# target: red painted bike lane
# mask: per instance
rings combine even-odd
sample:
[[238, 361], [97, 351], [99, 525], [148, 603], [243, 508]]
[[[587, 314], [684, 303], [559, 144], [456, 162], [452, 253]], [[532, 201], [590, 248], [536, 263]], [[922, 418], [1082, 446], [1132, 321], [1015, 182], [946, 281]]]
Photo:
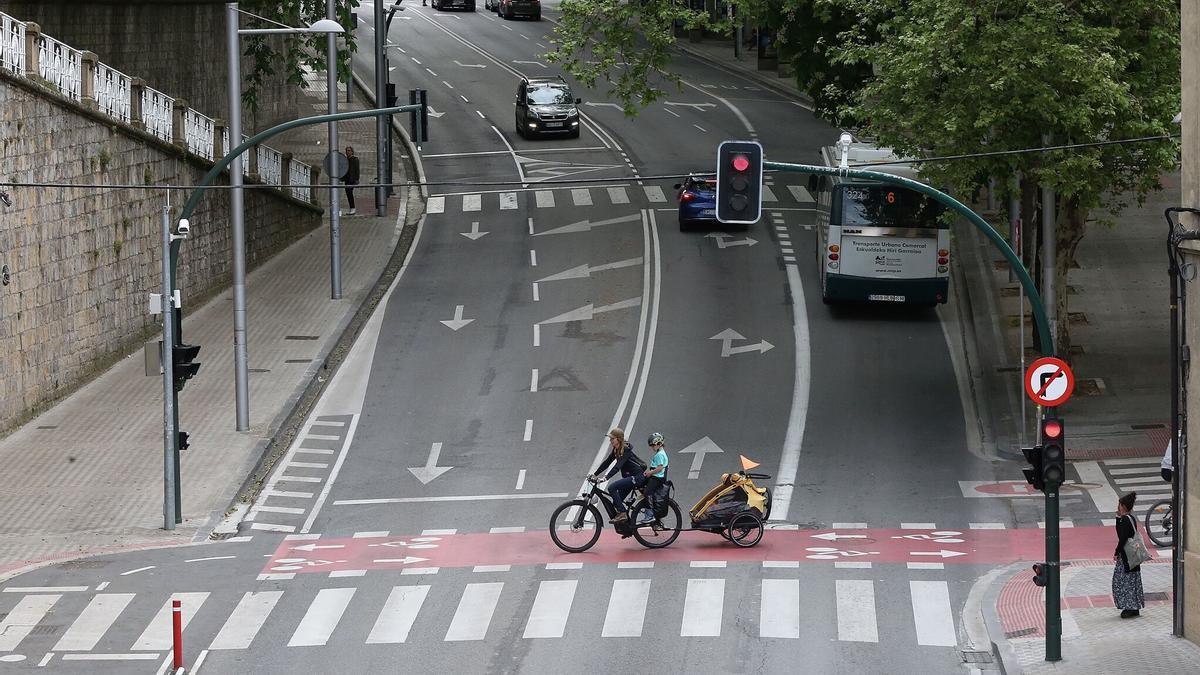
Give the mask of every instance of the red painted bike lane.
[[[682, 562], [697, 560], [720, 560], [732, 562], [797, 561], [801, 563], [827, 563], [831, 561], [858, 561], [878, 563], [940, 562], [944, 563], [1000, 565], [1022, 560], [1037, 561], [1044, 558], [1044, 530], [1037, 529], [971, 530], [862, 529], [854, 530], [768, 530], [757, 547], [739, 548], [716, 535], [686, 531], [668, 548], [650, 550], [607, 529], [588, 552], [573, 554], [558, 549], [544, 530], [515, 533], [472, 533], [434, 536], [401, 535], [283, 541], [263, 570], [265, 574], [326, 572], [354, 570], [473, 567], [487, 565], [529, 566], [569, 562], [608, 564], [631, 561]], [[1108, 526], [1061, 529], [1061, 556], [1063, 560], [1109, 558], [1115, 546], [1113, 531]]]

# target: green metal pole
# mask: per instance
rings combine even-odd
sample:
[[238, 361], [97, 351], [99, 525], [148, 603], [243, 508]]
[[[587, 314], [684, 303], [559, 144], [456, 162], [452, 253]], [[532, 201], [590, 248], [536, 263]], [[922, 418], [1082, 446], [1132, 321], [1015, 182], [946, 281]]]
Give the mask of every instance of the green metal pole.
[[909, 188], [931, 197], [964, 217], [983, 233], [1006, 258], [1029, 297], [1034, 320], [1037, 324], [1041, 353], [1046, 356], [1053, 355], [1052, 341], [1049, 330], [1049, 324], [1041, 296], [1024, 266], [1006, 240], [980, 216], [949, 195], [921, 182], [881, 172], [768, 161], [763, 164], [768, 169], [844, 177], [862, 178]]

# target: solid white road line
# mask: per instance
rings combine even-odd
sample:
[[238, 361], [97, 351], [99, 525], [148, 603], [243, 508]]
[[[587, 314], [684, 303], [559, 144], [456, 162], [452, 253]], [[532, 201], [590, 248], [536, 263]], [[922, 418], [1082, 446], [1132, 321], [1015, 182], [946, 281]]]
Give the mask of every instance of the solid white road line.
[[607, 189], [610, 199], [613, 204], [626, 204], [630, 203], [628, 195], [624, 187], [611, 187]]
[[405, 642], [431, 586], [425, 585], [416, 586], [394, 586], [366, 641], [367, 644], [388, 644]]
[[914, 620], [919, 644], [929, 646], [957, 646], [957, 640], [952, 609], [950, 602], [947, 581], [914, 581], [910, 583]]
[[99, 641], [134, 597], [135, 593], [118, 593], [116, 594], [99, 594], [94, 597], [67, 630], [53, 648], [53, 651], [87, 651], [95, 648]]
[[571, 189], [572, 199], [576, 206], [589, 206], [593, 205], [589, 189]]
[[[127, 654], [109, 653], [104, 654], [66, 654], [62, 655], [62, 659], [66, 661], [123, 661], [146, 660], [154, 660], [160, 656], [156, 653], [131, 653]], [[168, 656], [168, 662], [172, 658]]]
[[553, 208], [555, 205], [555, 200], [554, 193], [549, 190], [538, 190], [535, 192], [536, 206], [539, 208]]
[[563, 636], [577, 586], [577, 580], [554, 580], [541, 582], [525, 628], [523, 638], [559, 638]]
[[725, 579], [689, 579], [685, 599], [680, 636], [710, 636], [715, 637], [720, 635], [722, 619]]
[[796, 266], [787, 266], [786, 273], [792, 305], [794, 344], [794, 380], [792, 401], [780, 464], [776, 479], [771, 520], [787, 521], [802, 448], [810, 395], [810, 336], [802, 283]]
[[156, 568], [152, 565], [133, 569], [120, 573], [120, 576], [126, 576]]
[[500, 195], [500, 210], [510, 210], [518, 208], [517, 195], [515, 192], [502, 192]]
[[634, 428], [648, 380], [655, 346], [660, 305], [661, 285], [661, 254], [662, 250], [654, 211], [642, 210], [642, 219], [650, 237], [650, 242], [646, 246], [646, 251], [653, 251], [653, 273], [652, 282], [645, 285], [645, 288], [652, 289], [651, 313], [647, 324], [645, 357], [642, 361], [637, 389], [625, 428], [627, 432]]
[[135, 644], [132, 649], [140, 651], [162, 651], [172, 648], [172, 600], [181, 600], [182, 617], [181, 622], [184, 630], [209, 596], [209, 592], [195, 592], [193, 593], [175, 593], [167, 600], [153, 618]]
[[248, 648], [262, 627], [282, 595], [283, 591], [246, 592], [209, 646], [209, 650], [231, 650]]
[[9, 612], [0, 623], [0, 652], [13, 651], [41, 620], [50, 609], [62, 596], [57, 594], [23, 596], [14, 609]]
[[614, 581], [602, 632], [602, 637], [640, 637], [642, 633], [651, 579], [619, 579]]
[[43, 593], [87, 592], [90, 586], [31, 586], [27, 587], [13, 586], [5, 588], [0, 592], [9, 593], [36, 594]]
[[878, 642], [878, 635], [873, 580], [835, 580], [838, 633], [838, 639], [842, 641], [867, 642]]
[[445, 207], [445, 197], [439, 196], [434, 197], [429, 197], [427, 202], [426, 209], [426, 214], [437, 214], [444, 213]]
[[401, 503], [415, 503], [461, 501], [490, 501], [516, 499], [529, 499], [560, 498], [567, 497], [569, 493], [523, 493], [519, 494], [465, 495], [418, 497], [369, 499], [339, 500], [332, 503], [336, 506], [349, 505], [367, 505]]
[[462, 209], [464, 212], [473, 211], [481, 211], [481, 195], [477, 194], [468, 194], [463, 196], [463, 204]]
[[445, 641], [463, 641], [484, 639], [504, 584], [499, 581], [489, 583], [471, 583], [466, 586], [445, 637]]
[[800, 588], [798, 579], [763, 579], [761, 589], [760, 622], [760, 636], [766, 638], [798, 638], [800, 630]]
[[288, 643], [288, 647], [301, 646], [325, 646], [340, 620], [356, 590], [355, 588], [332, 588], [320, 590], [308, 609]]

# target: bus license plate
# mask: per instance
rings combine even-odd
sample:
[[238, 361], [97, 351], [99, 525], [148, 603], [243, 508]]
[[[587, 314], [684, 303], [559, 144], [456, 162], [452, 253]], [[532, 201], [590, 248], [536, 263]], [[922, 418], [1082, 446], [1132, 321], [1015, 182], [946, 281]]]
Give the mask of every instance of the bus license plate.
[[905, 296], [895, 295], [871, 294], [868, 296], [868, 300], [873, 301], [898, 302], [905, 302]]

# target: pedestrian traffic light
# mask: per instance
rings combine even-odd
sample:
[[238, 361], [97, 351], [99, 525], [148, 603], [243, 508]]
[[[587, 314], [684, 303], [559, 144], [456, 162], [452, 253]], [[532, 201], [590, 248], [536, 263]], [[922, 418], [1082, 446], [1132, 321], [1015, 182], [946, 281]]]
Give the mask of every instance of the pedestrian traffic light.
[[179, 344], [172, 347], [172, 356], [174, 388], [177, 393], [182, 390], [186, 382], [197, 373], [201, 364], [195, 361], [200, 349], [200, 345], [193, 345]]
[[760, 220], [764, 158], [762, 146], [756, 141], [724, 141], [719, 145], [717, 161], [716, 216], [719, 223], [752, 224]]
[[1042, 457], [1043, 449], [1041, 445], [1028, 448], [1022, 448], [1022, 452], [1026, 460], [1030, 463], [1031, 467], [1022, 470], [1028, 482], [1036, 489], [1040, 491], [1044, 489], [1045, 485], [1042, 475]]
[[181, 451], [188, 449], [190, 445], [189, 440], [189, 433], [181, 431], [177, 433], [177, 449]]
[[1039, 587], [1045, 587], [1047, 584], [1047, 567], [1042, 563], [1036, 563], [1031, 567], [1035, 575], [1033, 579], [1034, 584]]
[[1064, 482], [1066, 474], [1066, 467], [1064, 427], [1063, 420], [1057, 417], [1045, 416], [1041, 422], [1042, 451], [1041, 456], [1041, 472], [1042, 480], [1048, 488], [1053, 489]]

